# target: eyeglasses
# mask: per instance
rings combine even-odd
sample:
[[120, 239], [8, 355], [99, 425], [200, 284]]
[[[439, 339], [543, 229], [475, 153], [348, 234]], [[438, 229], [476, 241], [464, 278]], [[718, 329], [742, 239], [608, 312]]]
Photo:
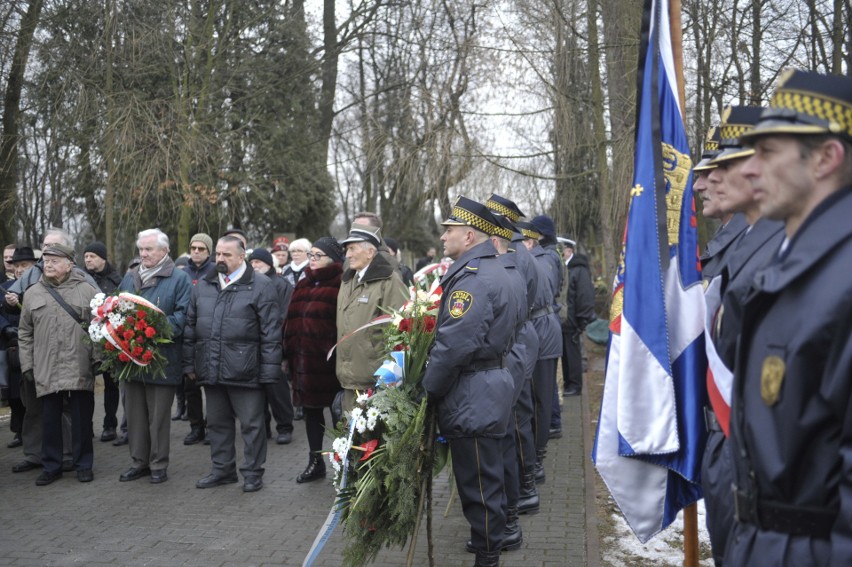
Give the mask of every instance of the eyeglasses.
[[190, 251], [205, 251], [207, 250], [206, 246], [190, 246]]
[[313, 260], [319, 260], [323, 258], [328, 256], [327, 254], [317, 253], [308, 253], [307, 255], [308, 259]]

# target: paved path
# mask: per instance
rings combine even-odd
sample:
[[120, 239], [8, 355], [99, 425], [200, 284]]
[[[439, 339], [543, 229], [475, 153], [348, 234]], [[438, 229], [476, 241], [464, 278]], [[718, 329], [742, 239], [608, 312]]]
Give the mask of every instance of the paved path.
[[[95, 440], [95, 482], [81, 485], [72, 472], [48, 487], [38, 487], [33, 483], [39, 471], [13, 474], [10, 468], [21, 459], [20, 449], [4, 448], [10, 437], [7, 417], [0, 426], [0, 566], [197, 566], [202, 567], [300, 566], [332, 504], [335, 493], [330, 481], [299, 485], [294, 480], [307, 464], [307, 449], [303, 422], [296, 422], [293, 444], [285, 446], [270, 444], [263, 491], [244, 495], [240, 483], [206, 490], [195, 489], [194, 483], [209, 471], [209, 446], [184, 446], [181, 441], [188, 430], [187, 422], [172, 422], [171, 460], [168, 483], [153, 485], [146, 479], [120, 484], [118, 475], [130, 465], [128, 449]], [[590, 508], [592, 541], [587, 541], [586, 501], [594, 503], [593, 494], [587, 494], [589, 430], [584, 430], [583, 399], [566, 397], [563, 412], [564, 438], [551, 441], [546, 464], [547, 482], [540, 486], [542, 505], [540, 514], [520, 517], [525, 543], [520, 550], [502, 554], [502, 567], [562, 567], [598, 565], [594, 510]], [[434, 514], [436, 566], [459, 567], [473, 565], [473, 556], [463, 550], [470, 533], [456, 497], [444, 518], [450, 493], [446, 471], [436, 481]], [[342, 540], [339, 527], [315, 564], [319, 567], [342, 566]], [[382, 550], [374, 566], [397, 567], [405, 564], [406, 550]], [[425, 528], [419, 537], [416, 566], [427, 565]], [[102, 397], [98, 395], [95, 423], [96, 436], [101, 433]]]

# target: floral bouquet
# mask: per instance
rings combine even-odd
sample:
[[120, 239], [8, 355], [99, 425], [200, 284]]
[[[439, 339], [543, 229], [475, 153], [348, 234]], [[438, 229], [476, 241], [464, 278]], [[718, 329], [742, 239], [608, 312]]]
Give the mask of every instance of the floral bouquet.
[[[428, 402], [420, 382], [434, 336], [441, 289], [436, 281], [428, 292], [412, 286], [409, 300], [400, 310], [392, 312], [385, 336], [390, 357], [375, 374], [379, 377], [376, 387], [358, 396], [355, 407], [338, 426], [329, 459], [335, 472], [334, 483], [338, 492], [337, 505], [342, 512], [346, 544], [344, 555], [346, 565], [360, 566], [373, 559], [381, 548], [393, 545], [401, 547], [412, 537], [409, 558], [413, 558], [414, 545], [424, 507], [431, 498], [431, 479], [447, 464], [448, 450], [446, 444], [436, 443], [435, 410]], [[428, 530], [431, 534], [431, 514], [427, 514]]]
[[443, 258], [440, 262], [429, 264], [425, 266], [412, 275], [416, 286], [424, 290], [428, 289], [442, 278], [454, 261], [449, 258]]
[[160, 376], [164, 375], [164, 368], [167, 360], [159, 351], [159, 345], [171, 343], [172, 329], [164, 312], [144, 298], [127, 292], [121, 292], [114, 295], [99, 293], [92, 299], [90, 305], [93, 318], [88, 327], [89, 337], [94, 344], [103, 346], [101, 370], [109, 372], [119, 381], [124, 381], [141, 374]]

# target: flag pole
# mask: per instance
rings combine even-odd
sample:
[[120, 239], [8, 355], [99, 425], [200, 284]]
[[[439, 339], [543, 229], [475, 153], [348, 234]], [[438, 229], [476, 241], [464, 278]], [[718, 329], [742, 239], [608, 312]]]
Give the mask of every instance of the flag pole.
[[[670, 31], [672, 43], [672, 49], [681, 116], [684, 122], [684, 129], [686, 130], [685, 94], [685, 82], [683, 68], [682, 33], [681, 16], [681, 0], [669, 0], [669, 13]], [[698, 567], [698, 547], [697, 504], [693, 503], [683, 509], [684, 521], [683, 539], [684, 547], [684, 567]]]

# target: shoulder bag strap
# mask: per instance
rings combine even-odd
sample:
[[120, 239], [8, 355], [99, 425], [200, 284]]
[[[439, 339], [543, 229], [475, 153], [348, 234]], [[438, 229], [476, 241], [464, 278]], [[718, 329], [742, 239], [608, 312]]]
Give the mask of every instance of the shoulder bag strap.
[[49, 286], [43, 284], [45, 288], [66, 312], [79, 324], [83, 325], [84, 321], [79, 315], [61, 296], [55, 289]]

